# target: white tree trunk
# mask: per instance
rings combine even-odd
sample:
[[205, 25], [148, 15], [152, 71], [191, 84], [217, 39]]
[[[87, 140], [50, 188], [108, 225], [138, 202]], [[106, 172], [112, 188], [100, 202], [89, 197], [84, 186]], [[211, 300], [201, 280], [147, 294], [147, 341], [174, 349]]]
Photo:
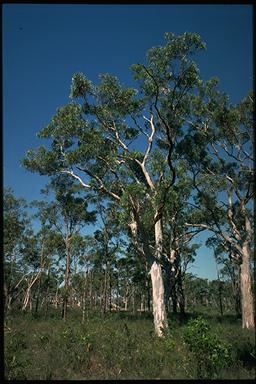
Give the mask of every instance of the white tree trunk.
[[[164, 286], [161, 265], [156, 261], [154, 261], [151, 268], [150, 272], [152, 284], [153, 307], [153, 311], [155, 330], [156, 334], [160, 337], [163, 336], [163, 329], [168, 328], [167, 313], [166, 312], [164, 296]], [[160, 259], [162, 251], [162, 233], [161, 222], [160, 220], [155, 223], [155, 234], [156, 254], [156, 258]]]
[[163, 329], [168, 327], [166, 311], [164, 299], [164, 288], [162, 274], [161, 265], [155, 261], [152, 266], [150, 271], [152, 284], [153, 300], [153, 311], [155, 330], [157, 336], [163, 336]]
[[253, 301], [252, 288], [250, 270], [250, 252], [249, 247], [246, 243], [242, 249], [243, 253], [243, 258], [242, 263], [240, 267], [240, 274], [241, 294], [241, 298], [242, 320], [242, 327], [247, 329], [255, 327], [254, 314]]

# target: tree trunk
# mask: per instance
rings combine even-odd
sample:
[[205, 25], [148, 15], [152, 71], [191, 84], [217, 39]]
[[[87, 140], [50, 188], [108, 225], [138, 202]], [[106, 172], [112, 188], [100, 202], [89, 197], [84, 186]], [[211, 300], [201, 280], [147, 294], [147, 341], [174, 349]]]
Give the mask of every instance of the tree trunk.
[[64, 321], [65, 321], [67, 317], [67, 313], [68, 295], [69, 280], [70, 262], [70, 239], [68, 235], [67, 236], [65, 241], [66, 249], [66, 267], [64, 281], [64, 295], [62, 309], [62, 317]]
[[40, 297], [41, 281], [41, 275], [40, 275], [38, 283], [38, 287], [36, 297], [35, 312], [36, 315], [38, 311], [38, 309]]
[[117, 281], [116, 285], [117, 291], [116, 301], [118, 309], [119, 311], [120, 309], [120, 303], [119, 296], [120, 298], [119, 287], [119, 277], [117, 273]]
[[222, 292], [222, 288], [220, 280], [219, 282], [218, 292], [219, 300], [219, 304], [221, 316], [223, 316], [223, 307]]
[[[153, 307], [153, 311], [155, 330], [156, 333], [159, 337], [163, 336], [163, 329], [169, 328], [168, 327], [167, 315], [165, 305], [164, 284], [163, 280], [162, 269], [160, 263], [156, 261], [154, 261], [151, 267], [150, 272], [152, 284]], [[155, 224], [155, 236], [156, 254], [156, 258], [160, 259], [162, 252], [162, 233], [161, 220], [158, 220]]]
[[178, 301], [180, 312], [181, 315], [185, 315], [185, 296], [183, 286], [183, 282], [182, 277], [180, 269], [177, 278], [177, 287]]
[[87, 272], [86, 270], [84, 277], [83, 291], [82, 302], [82, 322], [83, 324], [85, 320], [86, 304], [86, 295], [87, 279]]
[[256, 327], [255, 326], [253, 306], [253, 302], [252, 287], [250, 271], [250, 252], [248, 244], [245, 244], [242, 249], [243, 253], [242, 263], [240, 267], [240, 274], [241, 294], [241, 298], [242, 320], [242, 327], [247, 329]]
[[135, 314], [135, 291], [133, 288], [132, 297], [132, 313]]
[[152, 284], [153, 307], [153, 311], [155, 330], [156, 334], [161, 337], [163, 334], [163, 329], [168, 327], [166, 311], [165, 307], [164, 294], [164, 288], [162, 274], [161, 265], [155, 261], [152, 266], [150, 271]]
[[[49, 291], [49, 285], [48, 283], [45, 297], [46, 302], [45, 305], [45, 312], [44, 316], [45, 320], [47, 319], [49, 307], [49, 297], [48, 299]], [[42, 299], [41, 306], [42, 308], [43, 301]]]
[[30, 300], [31, 290], [32, 286], [34, 285], [41, 273], [41, 271], [39, 271], [34, 278], [32, 277], [29, 283], [25, 293], [23, 301], [22, 310], [23, 311], [27, 308], [27, 304], [28, 306]]
[[128, 309], [128, 295], [129, 291], [128, 293], [129, 288], [127, 283], [126, 281], [125, 290], [124, 305], [124, 310], [127, 311]]
[[140, 313], [144, 312], [144, 307], [145, 309], [144, 302], [145, 298], [143, 294], [141, 294], [140, 297]]
[[108, 278], [108, 284], [109, 290], [108, 294], [109, 306], [109, 310], [111, 313], [112, 307], [112, 281], [111, 270], [111, 266], [109, 271]]
[[55, 299], [55, 307], [57, 310], [58, 306], [58, 288], [59, 290], [58, 286], [58, 284], [56, 288]]
[[93, 308], [93, 271], [90, 271], [89, 274], [88, 279], [89, 277], [89, 305], [91, 311]]
[[105, 264], [104, 277], [104, 281], [103, 298], [103, 311], [104, 315], [106, 313], [107, 305], [107, 267]]

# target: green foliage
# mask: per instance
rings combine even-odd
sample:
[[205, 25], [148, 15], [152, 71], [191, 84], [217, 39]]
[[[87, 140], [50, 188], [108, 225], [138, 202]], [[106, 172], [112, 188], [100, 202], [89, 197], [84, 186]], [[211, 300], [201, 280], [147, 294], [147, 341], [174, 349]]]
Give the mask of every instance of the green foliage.
[[[253, 350], [253, 334], [249, 334], [240, 328], [239, 324], [219, 323], [215, 316], [211, 323], [201, 319], [187, 325], [178, 321], [174, 317], [170, 317], [171, 330], [162, 339], [154, 336], [151, 316], [135, 315], [128, 313], [112, 313], [103, 318], [97, 313], [89, 313], [87, 321], [82, 325], [80, 312], [73, 310], [70, 314], [70, 318], [64, 323], [60, 318], [60, 314], [49, 312], [49, 319], [43, 320], [41, 315], [36, 319], [28, 316], [22, 316], [17, 313], [8, 318], [8, 328], [5, 335], [5, 378], [13, 380], [17, 379], [38, 380], [66, 380], [167, 379], [199, 379], [195, 368], [198, 361], [197, 353], [193, 352], [188, 352], [187, 345], [183, 343], [182, 336], [189, 328], [189, 341], [199, 349], [199, 343], [203, 349], [205, 356], [215, 368], [215, 376], [208, 374], [209, 378], [250, 379], [254, 378], [253, 361], [249, 359]], [[225, 342], [231, 345], [231, 349], [233, 361], [225, 367], [217, 362], [222, 358], [227, 362]], [[213, 330], [222, 336], [224, 342], [216, 341], [209, 329], [210, 323]], [[220, 354], [216, 361], [214, 354], [214, 348]]]
[[197, 319], [189, 321], [186, 329], [184, 333], [184, 342], [188, 345], [189, 349], [194, 355], [196, 359], [197, 365], [197, 374], [199, 379], [206, 378], [216, 378], [220, 369], [227, 367], [231, 362], [231, 346], [223, 342], [210, 332], [210, 327], [206, 320], [201, 317], [197, 318]]
[[70, 98], [82, 97], [84, 96], [91, 91], [92, 87], [92, 85], [90, 81], [86, 79], [84, 75], [81, 73], [75, 73], [72, 78], [72, 83], [71, 87]]
[[13, 255], [13, 253], [17, 252], [17, 246], [19, 249], [25, 236], [26, 236], [29, 222], [27, 214], [25, 210], [26, 206], [25, 200], [15, 197], [14, 192], [11, 188], [5, 188], [4, 192], [3, 201], [3, 209], [4, 231], [4, 253], [6, 257]]

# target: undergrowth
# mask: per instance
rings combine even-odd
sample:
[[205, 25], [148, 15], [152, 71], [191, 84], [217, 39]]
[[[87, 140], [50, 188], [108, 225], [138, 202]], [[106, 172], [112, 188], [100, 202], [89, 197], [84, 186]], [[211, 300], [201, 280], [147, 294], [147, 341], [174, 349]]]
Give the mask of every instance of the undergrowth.
[[66, 322], [60, 319], [59, 314], [52, 310], [46, 320], [43, 315], [34, 316], [29, 313], [24, 314], [16, 313], [11, 314], [5, 321], [4, 357], [5, 361], [5, 380], [21, 379], [34, 380], [49, 380], [60, 379], [64, 380], [123, 379], [196, 379], [201, 378], [216, 379], [251, 379], [255, 377], [255, 347], [254, 332], [242, 330], [240, 322], [219, 321], [218, 317], [207, 318], [190, 315], [184, 318], [172, 315], [169, 319], [170, 328], [163, 338], [157, 338], [154, 333], [152, 314], [135, 315], [127, 313], [114, 313], [108, 314], [104, 317], [97, 313], [90, 313], [83, 324], [81, 320], [81, 313], [70, 310]]

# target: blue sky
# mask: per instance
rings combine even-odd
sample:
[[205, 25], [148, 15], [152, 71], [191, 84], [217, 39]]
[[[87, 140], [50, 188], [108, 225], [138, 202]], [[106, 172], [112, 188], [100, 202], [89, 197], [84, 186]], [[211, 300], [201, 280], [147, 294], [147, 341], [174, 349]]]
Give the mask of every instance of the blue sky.
[[[3, 9], [3, 158], [4, 185], [13, 187], [16, 195], [31, 200], [40, 198], [40, 189], [47, 183], [47, 178], [27, 171], [21, 167], [19, 163], [27, 149], [41, 145], [42, 141], [36, 138], [36, 132], [48, 123], [58, 107], [69, 102], [71, 78], [74, 72], [82, 72], [95, 83], [98, 79], [98, 74], [109, 72], [119, 77], [122, 83], [132, 85], [131, 73], [128, 68], [131, 64], [143, 61], [147, 50], [153, 46], [163, 44], [163, 33], [169, 31], [179, 35], [187, 31], [199, 33], [207, 45], [207, 50], [196, 57], [203, 79], [215, 76], [220, 78], [220, 88], [229, 94], [231, 102], [238, 103], [252, 86], [253, 61], [252, 56], [252, 5], [134, 5], [127, 5], [23, 4], [4, 4]], [[216, 277], [216, 267], [210, 250], [201, 246], [195, 265], [191, 272], [210, 279]], [[204, 241], [206, 233], [199, 238]]]

